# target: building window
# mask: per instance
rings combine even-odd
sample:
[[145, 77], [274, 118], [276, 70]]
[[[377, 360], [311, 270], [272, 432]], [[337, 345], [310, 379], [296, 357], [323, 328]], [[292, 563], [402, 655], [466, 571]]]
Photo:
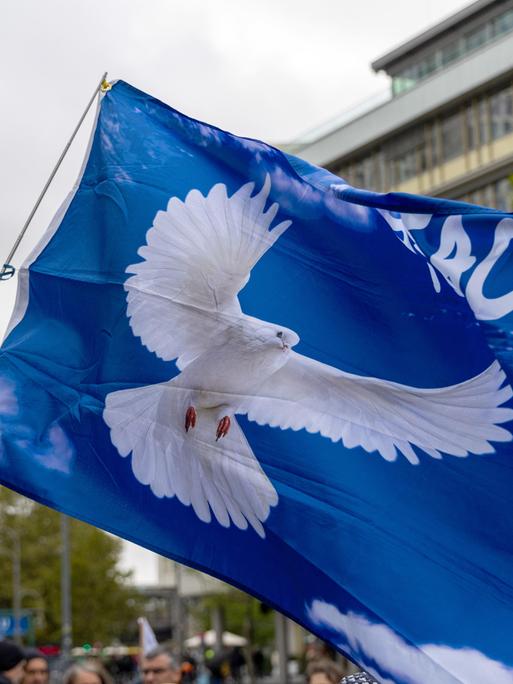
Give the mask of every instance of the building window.
[[466, 146], [466, 150], [475, 150], [478, 144], [477, 124], [474, 109], [472, 102], [470, 102], [465, 109], [465, 124]]
[[479, 102], [478, 107], [479, 129], [479, 139], [480, 145], [484, 145], [490, 141], [490, 127], [489, 120], [488, 103], [486, 98], [482, 98]]
[[424, 125], [417, 125], [384, 143], [382, 150], [383, 159], [382, 166], [386, 165], [388, 172], [388, 177], [384, 178], [383, 185], [389, 180], [391, 186], [401, 184], [427, 170], [428, 165], [427, 137]]
[[491, 135], [492, 139], [496, 139], [506, 135], [513, 131], [513, 99], [511, 89], [509, 87], [496, 93], [490, 97], [490, 111]]
[[493, 183], [489, 183], [460, 198], [465, 201], [482, 206], [489, 206], [505, 212], [509, 212], [513, 211], [513, 186], [511, 178], [507, 177], [499, 180]]
[[356, 187], [360, 187], [369, 189], [374, 188], [376, 180], [375, 175], [375, 170], [374, 159], [372, 155], [369, 155], [355, 162], [353, 169], [353, 183]]
[[393, 183], [397, 185], [402, 183], [417, 175], [417, 159], [416, 150], [410, 150], [392, 159], [392, 171]]
[[417, 148], [417, 168], [419, 173], [425, 173], [429, 168], [428, 150], [426, 144], [425, 131], [421, 142]]
[[404, 70], [392, 79], [392, 89], [394, 95], [398, 95], [409, 90], [415, 86], [419, 78], [419, 72], [417, 63]]
[[481, 190], [476, 190], [471, 193], [469, 193], [468, 197], [468, 201], [473, 204], [479, 205], [483, 205], [483, 194]]
[[392, 77], [392, 91], [395, 96], [411, 89], [420, 81], [426, 78], [433, 73], [455, 62], [461, 58], [497, 38], [513, 30], [513, 9], [508, 9], [492, 19], [486, 20], [479, 24], [461, 38], [456, 38], [432, 53], [427, 55], [417, 62], [405, 68]]
[[436, 57], [436, 53], [431, 53], [426, 56], [418, 65], [418, 76], [419, 80], [427, 77], [431, 74], [437, 70], [438, 66]]
[[348, 162], [345, 171], [346, 171], [346, 175], [342, 177], [351, 185], [354, 185], [354, 181], [353, 174], [354, 165], [352, 163]]
[[494, 35], [499, 36], [504, 33], [508, 32], [513, 29], [513, 8], [505, 12], [494, 19], [493, 24], [493, 29]]
[[345, 180], [348, 181], [348, 166], [344, 165], [342, 166], [338, 166], [328, 167], [328, 170]]
[[511, 178], [503, 178], [495, 183], [495, 207], [501, 211], [509, 212], [513, 212], [513, 186]]
[[467, 52], [470, 52], [480, 47], [485, 44], [489, 40], [490, 32], [490, 25], [488, 22], [477, 27], [472, 31], [465, 35], [465, 47]]
[[463, 154], [464, 149], [463, 140], [463, 131], [461, 114], [459, 111], [451, 115], [443, 118], [441, 122], [442, 148], [443, 160], [447, 161]]
[[431, 125], [430, 140], [431, 167], [437, 167], [440, 163], [440, 142], [439, 129], [440, 125], [438, 120], [435, 119]]
[[379, 192], [384, 192], [386, 184], [385, 163], [383, 151], [379, 150], [375, 155], [374, 159], [375, 177], [375, 184], [374, 189]]
[[441, 57], [442, 65], [446, 66], [455, 61], [461, 57], [463, 52], [463, 48], [461, 40], [458, 38], [446, 45], [441, 49]]
[[483, 189], [483, 202], [484, 206], [491, 207], [495, 207], [496, 202], [495, 197], [495, 184], [487, 184]]

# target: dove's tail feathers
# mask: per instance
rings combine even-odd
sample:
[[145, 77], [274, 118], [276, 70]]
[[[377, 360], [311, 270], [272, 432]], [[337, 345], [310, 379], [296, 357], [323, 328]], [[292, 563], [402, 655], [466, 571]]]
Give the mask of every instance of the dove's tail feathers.
[[[277, 504], [278, 499], [275, 489], [260, 466], [235, 418], [231, 416], [231, 424], [228, 434], [216, 441], [216, 433], [219, 413], [217, 409], [199, 409], [196, 427], [186, 435], [183, 445], [184, 459], [193, 466], [194, 472], [193, 480], [197, 483], [196, 494], [198, 504], [209, 507], [220, 524], [226, 527], [230, 526], [230, 520], [240, 529], [246, 529], [249, 523], [262, 538], [266, 536], [262, 524], [269, 515], [271, 507]], [[196, 512], [201, 517], [193, 502]]]
[[229, 527], [232, 523], [241, 530], [247, 529], [249, 523], [260, 537], [265, 537], [263, 524], [278, 499], [275, 489], [260, 466], [234, 417], [227, 435], [216, 442], [218, 409], [197, 409], [196, 426], [185, 432], [185, 415], [190, 402], [190, 393], [171, 383], [118, 391], [107, 395], [103, 417], [110, 429], [111, 439], [121, 456], [132, 454], [132, 468], [135, 476], [143, 484], [148, 485], [157, 497], [177, 497], [182, 504], [191, 506], [202, 521], [210, 523], [213, 515], [222, 526]]
[[[155, 495], [159, 497], [178, 495], [180, 484], [169, 469], [167, 460], [164, 456], [166, 445], [172, 448], [173, 453], [180, 453], [180, 443], [183, 439], [178, 430], [177, 413], [178, 405], [183, 398], [179, 389], [172, 390], [165, 384], [116, 391], [107, 395], [103, 416], [104, 420], [110, 428], [111, 440], [122, 457], [132, 454], [132, 469], [137, 479], [142, 483], [150, 486]], [[159, 453], [164, 446], [164, 454]]]

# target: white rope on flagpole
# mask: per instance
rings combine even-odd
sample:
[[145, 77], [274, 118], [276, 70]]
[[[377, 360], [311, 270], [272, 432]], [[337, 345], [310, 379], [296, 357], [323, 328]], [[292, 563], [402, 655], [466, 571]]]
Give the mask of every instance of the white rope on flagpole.
[[107, 72], [105, 72], [98, 84], [63, 151], [60, 156], [36, 202], [18, 236], [0, 272], [0, 280], [7, 280], [13, 276], [16, 270], [14, 266], [10, 263], [20, 244], [38, 208], [61, 164], [65, 156], [97, 95], [100, 91], [104, 92], [110, 90], [111, 86], [107, 81]]

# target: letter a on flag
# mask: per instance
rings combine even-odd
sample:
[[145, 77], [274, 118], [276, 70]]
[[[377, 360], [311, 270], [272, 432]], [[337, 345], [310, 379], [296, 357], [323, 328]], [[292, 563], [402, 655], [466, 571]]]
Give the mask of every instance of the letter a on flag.
[[238, 137], [188, 117], [120, 80], [102, 97], [83, 173], [39, 245], [20, 271], [18, 299], [0, 357], [0, 482], [37, 500], [236, 585], [282, 611], [356, 661], [380, 682], [401, 684], [513, 683], [513, 517], [511, 512], [513, 487], [513, 217], [493, 210], [445, 200], [395, 194], [381, 195], [349, 187], [342, 179], [257, 141]]

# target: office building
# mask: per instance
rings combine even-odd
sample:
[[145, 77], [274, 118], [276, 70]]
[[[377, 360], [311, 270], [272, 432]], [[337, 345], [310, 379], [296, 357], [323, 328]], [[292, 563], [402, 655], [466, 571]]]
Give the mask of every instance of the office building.
[[350, 120], [340, 121], [298, 143], [294, 150], [298, 155], [339, 175], [352, 185], [381, 192], [394, 191], [426, 194], [464, 200], [513, 212], [513, 0], [478, 0], [460, 11], [408, 41], [373, 62], [372, 67], [376, 72], [384, 71], [390, 78], [390, 92], [384, 101]]

